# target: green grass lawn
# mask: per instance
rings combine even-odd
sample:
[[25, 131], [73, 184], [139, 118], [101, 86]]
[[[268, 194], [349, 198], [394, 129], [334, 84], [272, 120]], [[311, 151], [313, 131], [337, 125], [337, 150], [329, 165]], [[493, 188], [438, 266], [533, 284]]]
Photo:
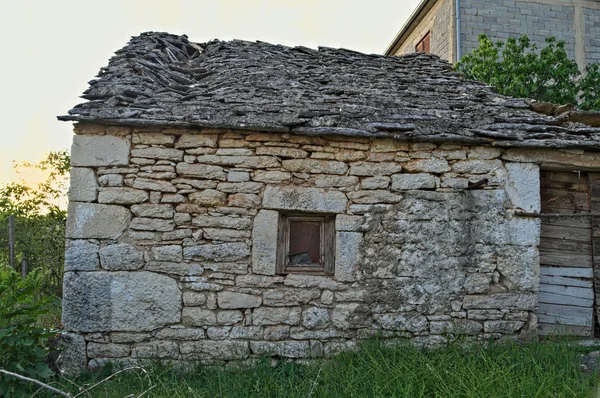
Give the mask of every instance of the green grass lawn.
[[[587, 349], [571, 345], [565, 342], [472, 346], [467, 349], [456, 346], [434, 350], [422, 350], [408, 346], [386, 348], [376, 341], [363, 344], [361, 352], [340, 354], [334, 360], [314, 362], [308, 365], [282, 362], [273, 367], [270, 359], [265, 359], [248, 368], [218, 368], [198, 366], [196, 370], [185, 373], [166, 366], [148, 365], [144, 371], [138, 370], [123, 373], [93, 389], [87, 397], [138, 397], [143, 391], [145, 397], [345, 397], [590, 397], [600, 380], [599, 375], [580, 371], [579, 355]], [[112, 370], [107, 369], [97, 373], [83, 376], [71, 382], [65, 379], [53, 380], [52, 385], [75, 395], [78, 390], [76, 385], [89, 387], [111, 374]], [[35, 396], [46, 396], [41, 391]]]

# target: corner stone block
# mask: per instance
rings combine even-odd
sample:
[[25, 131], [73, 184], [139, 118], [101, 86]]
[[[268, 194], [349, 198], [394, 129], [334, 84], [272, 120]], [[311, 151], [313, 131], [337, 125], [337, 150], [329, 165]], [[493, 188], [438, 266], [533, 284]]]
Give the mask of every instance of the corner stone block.
[[98, 190], [98, 186], [93, 169], [74, 167], [70, 171], [70, 183], [68, 195], [70, 201], [83, 202], [89, 202], [97, 200]]
[[287, 186], [273, 186], [269, 185], [266, 189], [263, 196], [263, 207], [268, 209], [301, 211], [331, 213], [344, 213], [346, 209], [347, 199], [343, 193], [338, 191], [314, 188]]
[[67, 241], [67, 246], [65, 254], [65, 271], [93, 271], [98, 269], [100, 265], [99, 256], [99, 245], [95, 243], [84, 240], [74, 240], [70, 241]]
[[275, 275], [276, 271], [277, 238], [278, 230], [278, 212], [270, 210], [260, 210], [254, 219], [252, 235], [252, 269], [255, 274], [271, 275]]
[[180, 322], [181, 316], [181, 292], [178, 287], [176, 280], [166, 276], [144, 271], [138, 272], [126, 272], [67, 272], [64, 277], [63, 314], [63, 323], [66, 330], [76, 332], [129, 331], [149, 331], [174, 323]]
[[130, 148], [130, 142], [125, 138], [107, 135], [103, 136], [79, 135], [74, 136], [71, 152], [71, 165], [84, 167], [89, 166], [108, 166], [127, 165], [128, 163]]
[[68, 207], [67, 223], [66, 230], [66, 238], [75, 239], [117, 239], [127, 228], [131, 219], [130, 211], [126, 208], [120, 206], [86, 203], [71, 202]]
[[87, 369], [86, 343], [84, 337], [81, 335], [73, 333], [62, 333], [59, 340], [59, 345], [61, 348], [60, 353], [56, 362], [58, 368], [61, 375], [68, 377], [77, 376], [86, 371]]
[[539, 167], [535, 164], [527, 163], [507, 163], [506, 168], [508, 172], [508, 178], [505, 189], [512, 207], [516, 209], [521, 209], [527, 212], [540, 212], [541, 208], [540, 185]]
[[338, 232], [336, 235], [336, 247], [335, 270], [335, 279], [344, 282], [351, 282], [356, 280], [355, 269], [359, 254], [359, 249], [363, 239], [362, 233], [354, 232]]

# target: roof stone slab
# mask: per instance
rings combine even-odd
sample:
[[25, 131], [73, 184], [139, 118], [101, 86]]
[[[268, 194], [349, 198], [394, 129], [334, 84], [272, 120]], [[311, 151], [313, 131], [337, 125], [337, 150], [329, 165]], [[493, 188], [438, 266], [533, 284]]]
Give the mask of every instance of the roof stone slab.
[[453, 70], [450, 64], [434, 55], [414, 54], [394, 57], [364, 54], [345, 49], [289, 47], [261, 42], [231, 41], [212, 41], [200, 44], [190, 42], [186, 36], [149, 32], [135, 37], [112, 57], [83, 95], [87, 102], [77, 105], [58, 120], [97, 123], [111, 125], [242, 129], [311, 135], [337, 135], [363, 137], [387, 137], [402, 141], [455, 142], [513, 147], [567, 147], [600, 148], [600, 128], [572, 122], [568, 118], [543, 115], [532, 111], [528, 101], [501, 96], [484, 84], [467, 80]]

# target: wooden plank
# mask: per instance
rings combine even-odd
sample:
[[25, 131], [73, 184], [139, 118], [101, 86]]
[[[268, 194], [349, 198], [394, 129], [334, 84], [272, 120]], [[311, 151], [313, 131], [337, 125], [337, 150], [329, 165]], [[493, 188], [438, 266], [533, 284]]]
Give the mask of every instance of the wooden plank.
[[541, 197], [541, 205], [545, 212], [551, 212], [547, 209], [572, 209], [578, 211], [590, 211], [589, 193], [585, 192], [570, 192], [559, 190], [543, 190]]
[[541, 189], [545, 191], [552, 190], [552, 191], [557, 190], [572, 192], [588, 192], [589, 188], [588, 184], [584, 182], [569, 182], [550, 180], [541, 180]]
[[579, 307], [587, 307], [591, 308], [593, 305], [593, 299], [575, 297], [573, 296], [561, 295], [549, 292], [540, 291], [538, 294], [538, 299], [539, 303], [576, 306]]
[[589, 229], [592, 225], [591, 216], [588, 216], [587, 213], [582, 215], [574, 215], [571, 217], [567, 217], [563, 216], [559, 217], [547, 217], [542, 214], [540, 217], [543, 225], [563, 226], [568, 227], [582, 228]]
[[593, 323], [593, 309], [588, 307], [588, 313], [583, 316], [578, 316], [570, 315], [564, 311], [559, 314], [550, 314], [538, 313], [537, 316], [539, 322], [544, 323], [562, 325], [566, 325], [592, 327]]
[[540, 179], [543, 181], [554, 181], [573, 182], [577, 182], [586, 181], [585, 176], [586, 173], [565, 171], [555, 171], [541, 170], [540, 173]]
[[593, 278], [594, 274], [593, 269], [589, 268], [578, 268], [548, 267], [540, 267], [540, 275], [557, 276], [573, 277], [586, 278]]
[[578, 298], [593, 299], [593, 290], [589, 288], [586, 288], [567, 286], [549, 285], [541, 284], [539, 288], [539, 292], [546, 292], [555, 294], [559, 295], [576, 297]]
[[579, 307], [548, 304], [540, 304], [536, 313], [538, 317], [538, 321], [544, 323], [550, 323], [593, 327], [593, 308], [585, 308]]
[[591, 253], [577, 254], [570, 252], [549, 251], [541, 250], [539, 251], [540, 259], [540, 264], [546, 266], [551, 265], [551, 266], [574, 267], [581, 268], [592, 267], [592, 258]]
[[538, 325], [538, 334], [544, 336], [569, 336], [588, 337], [592, 337], [592, 328], [588, 327], [577, 326], [561, 325], [540, 323]]
[[579, 287], [586, 288], [590, 289], [593, 288], [593, 282], [591, 279], [585, 280], [575, 278], [571, 278], [558, 276], [554, 276], [540, 275], [540, 283], [542, 284], [557, 285]]
[[590, 242], [591, 238], [591, 231], [586, 228], [577, 228], [573, 227], [557, 226], [549, 225], [542, 223], [541, 228], [541, 239], [550, 238], [584, 242]]
[[592, 247], [591, 243], [587, 242], [565, 240], [563, 239], [550, 238], [540, 239], [539, 249], [546, 251], [553, 251], [572, 252], [579, 253], [583, 252], [587, 253], [591, 253]]

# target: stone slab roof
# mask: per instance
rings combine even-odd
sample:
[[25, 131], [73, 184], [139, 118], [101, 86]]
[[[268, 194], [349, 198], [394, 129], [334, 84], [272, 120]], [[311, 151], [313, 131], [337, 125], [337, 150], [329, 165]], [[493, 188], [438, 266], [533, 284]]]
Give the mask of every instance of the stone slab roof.
[[505, 97], [494, 93], [491, 87], [466, 79], [452, 70], [451, 65], [434, 55], [414, 54], [396, 57], [363, 54], [346, 49], [289, 47], [261, 42], [231, 41], [212, 41], [200, 44], [190, 42], [186, 36], [149, 32], [133, 38], [124, 48], [116, 52], [82, 96], [87, 102], [77, 105], [59, 120], [130, 126], [205, 127], [259, 130], [310, 135], [341, 135], [367, 137], [388, 137], [404, 141], [455, 142], [517, 147], [583, 147], [600, 148], [600, 128], [572, 122], [568, 113], [558, 117], [544, 115], [531, 111], [528, 101]]

